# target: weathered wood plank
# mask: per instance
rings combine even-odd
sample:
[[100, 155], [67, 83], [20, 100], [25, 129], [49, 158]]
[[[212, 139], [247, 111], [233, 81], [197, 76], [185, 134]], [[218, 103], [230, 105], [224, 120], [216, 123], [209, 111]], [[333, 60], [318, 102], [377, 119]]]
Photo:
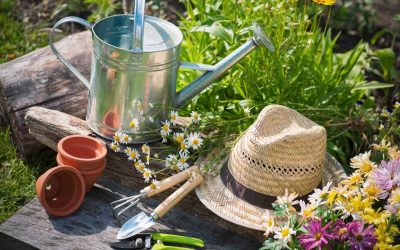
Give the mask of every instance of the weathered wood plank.
[[[77, 212], [70, 216], [62, 218], [57, 218], [49, 217], [41, 206], [36, 198], [29, 203], [9, 219], [0, 226], [0, 232], [39, 249], [110, 249], [109, 243], [114, 241], [119, 228], [108, 207], [109, 202], [120, 197], [120, 195], [132, 195], [132, 191], [125, 188], [106, 178], [102, 178], [96, 186], [88, 193], [82, 206]], [[206, 249], [257, 249], [260, 245], [260, 243], [251, 238], [246, 237], [237, 232], [222, 227], [217, 223], [207, 221], [185, 209], [175, 208], [163, 218], [158, 221], [152, 230], [168, 233], [172, 233], [202, 238], [206, 244]], [[132, 216], [142, 211], [149, 213], [159, 202], [152, 199], [146, 199], [122, 218], [126, 220]], [[0, 247], [2, 243], [0, 236]]]
[[[87, 104], [87, 91], [85, 87], [53, 54], [48, 46], [34, 51], [26, 55], [9, 62], [0, 65], [0, 126], [3, 128], [9, 126], [13, 138], [18, 147], [20, 154], [24, 156], [37, 152], [44, 147], [33, 147], [31, 146], [37, 144], [33, 137], [29, 135], [23, 120], [27, 108], [37, 105], [59, 110], [80, 117], [84, 117]], [[56, 46], [65, 57], [69, 60], [87, 77], [90, 75], [91, 45], [90, 31], [86, 31], [68, 36], [55, 44]]]
[[[31, 134], [42, 143], [55, 150], [58, 141], [63, 137], [70, 134], [83, 134], [88, 135], [92, 133], [85, 121], [58, 111], [46, 109], [41, 107], [33, 107], [29, 109], [25, 118]], [[128, 161], [126, 156], [121, 153], [116, 153], [109, 149], [107, 157], [107, 166], [104, 173], [104, 176], [120, 184], [137, 191], [145, 187], [142, 177], [134, 170], [132, 162]], [[233, 224], [222, 219], [207, 209], [197, 198], [192, 192], [177, 205], [189, 212], [228, 229], [254, 239], [257, 241], [262, 239], [262, 233]], [[158, 200], [164, 200], [175, 188], [173, 188], [154, 197]]]

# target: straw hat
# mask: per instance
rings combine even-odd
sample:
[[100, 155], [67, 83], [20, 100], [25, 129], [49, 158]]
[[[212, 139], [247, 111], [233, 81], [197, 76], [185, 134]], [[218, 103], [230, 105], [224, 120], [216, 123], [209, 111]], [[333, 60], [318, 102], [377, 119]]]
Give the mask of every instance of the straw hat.
[[[196, 193], [202, 203], [212, 211], [224, 219], [239, 225], [258, 230], [265, 230], [262, 226], [262, 218], [266, 211], [272, 208], [271, 204], [276, 200], [276, 196], [284, 196], [286, 188], [290, 192], [295, 192], [304, 200], [317, 186], [323, 186], [330, 181], [336, 186], [346, 174], [341, 166], [333, 157], [326, 153], [326, 133], [325, 129], [302, 115], [296, 111], [281, 105], [269, 105], [262, 110], [254, 124], [249, 127], [233, 148], [229, 156], [217, 165], [221, 170], [218, 176], [207, 175], [202, 185], [196, 189]], [[276, 223], [283, 222], [284, 218], [275, 218]]]

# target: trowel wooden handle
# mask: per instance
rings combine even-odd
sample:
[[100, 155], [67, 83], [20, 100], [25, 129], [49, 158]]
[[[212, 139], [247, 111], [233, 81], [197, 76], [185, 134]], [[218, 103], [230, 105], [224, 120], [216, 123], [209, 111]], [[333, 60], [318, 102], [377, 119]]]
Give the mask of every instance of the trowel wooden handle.
[[190, 192], [198, 186], [203, 182], [203, 178], [201, 174], [197, 172], [196, 171], [197, 175], [193, 180], [190, 179], [183, 185], [177, 190], [173, 193], [157, 207], [154, 211], [158, 216], [160, 218], [162, 217], [168, 212], [180, 201]]
[[197, 166], [193, 166], [185, 170], [167, 178], [161, 181], [158, 188], [154, 190], [149, 187], [151, 186], [147, 186], [143, 191], [146, 193], [147, 197], [150, 197], [162, 192], [180, 183], [189, 179], [189, 173], [193, 171], [195, 172], [199, 172], [199, 170]]

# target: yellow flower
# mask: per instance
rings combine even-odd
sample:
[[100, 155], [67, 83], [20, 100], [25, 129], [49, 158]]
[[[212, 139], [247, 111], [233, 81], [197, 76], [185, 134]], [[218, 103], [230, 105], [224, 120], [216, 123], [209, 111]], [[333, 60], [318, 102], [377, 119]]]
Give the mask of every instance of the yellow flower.
[[145, 167], [144, 163], [140, 160], [136, 162], [135, 161], [135, 165], [134, 163], [136, 169], [138, 169], [136, 170], [142, 173], [143, 171], [144, 173]]
[[143, 153], [146, 154], [150, 154], [150, 148], [147, 144], [143, 144], [141, 148]]
[[374, 209], [370, 207], [366, 207], [364, 210], [364, 213], [361, 215], [362, 217], [367, 223], [377, 225], [383, 223], [385, 223], [386, 219], [390, 217], [390, 213], [388, 211], [379, 209], [375, 211]]
[[182, 133], [175, 133], [174, 136], [175, 141], [179, 143], [180, 145], [184, 140], [184, 134]]
[[387, 221], [383, 223], [378, 224], [375, 228], [375, 234], [377, 237], [378, 242], [374, 249], [399, 249], [399, 247], [395, 248], [392, 248], [390, 244], [394, 243], [394, 236], [399, 234], [400, 232], [398, 228], [394, 225], [389, 226]]
[[400, 158], [400, 151], [399, 151], [397, 146], [393, 147], [392, 147], [388, 149], [388, 154], [391, 160], [396, 160]]
[[360, 193], [357, 196], [353, 197], [349, 197], [348, 202], [345, 206], [347, 211], [352, 212], [350, 213], [360, 212], [364, 211], [365, 208], [370, 207], [371, 207], [372, 203], [372, 201], [368, 198], [363, 198]]
[[150, 185], [150, 189], [152, 190], [156, 190], [159, 189], [160, 185], [159, 181], [155, 180], [154, 179]]
[[370, 157], [371, 151], [369, 151], [363, 154], [359, 154], [359, 155], [352, 158], [351, 159], [351, 167], [354, 168], [359, 169], [359, 170], [361, 174], [370, 172], [374, 169], [376, 165], [371, 160], [370, 162]]
[[367, 186], [363, 189], [365, 195], [373, 199], [377, 200], [378, 198], [378, 196], [381, 191], [381, 189], [380, 189], [376, 186], [374, 182], [370, 181]]
[[338, 197], [338, 193], [337, 190], [333, 189], [335, 190], [331, 190], [328, 194], [327, 199], [327, 204], [331, 207], [333, 206], [334, 200], [335, 202], [337, 195]]
[[129, 122], [131, 123], [129, 124], [131, 129], [136, 130], [139, 128], [139, 121], [137, 119], [133, 119]]
[[326, 5], [332, 5], [336, 3], [336, 0], [313, 0], [314, 2], [319, 4]]
[[346, 177], [348, 178], [344, 180], [341, 182], [346, 185], [358, 185], [363, 179], [360, 173], [357, 172], [353, 173], [350, 177]]

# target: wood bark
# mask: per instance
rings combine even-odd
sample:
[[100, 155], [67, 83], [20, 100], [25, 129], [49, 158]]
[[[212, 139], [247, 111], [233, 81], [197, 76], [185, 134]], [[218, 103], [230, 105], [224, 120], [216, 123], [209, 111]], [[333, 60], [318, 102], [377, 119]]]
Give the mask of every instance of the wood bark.
[[[0, 65], [0, 125], [3, 129], [9, 126], [12, 137], [22, 156], [27, 156], [43, 149], [43, 147], [29, 134], [23, 118], [28, 108], [34, 106], [41, 106], [62, 111], [69, 114], [79, 117], [84, 117], [86, 111], [87, 101], [87, 92], [86, 88], [53, 54], [48, 46], [34, 51], [26, 55], [9, 62]], [[87, 77], [90, 75], [91, 53], [92, 48], [90, 35], [90, 31], [86, 31], [68, 36], [55, 44], [62, 55], [74, 65]]]
[[[70, 134], [76, 134], [93, 135], [85, 121], [67, 114], [61, 112], [40, 107], [33, 107], [28, 110], [25, 119], [31, 135], [35, 137], [40, 142], [55, 150], [58, 141], [63, 137]], [[112, 151], [109, 148], [107, 156], [107, 165], [103, 176], [115, 182], [132, 189], [138, 191], [145, 187], [143, 179], [134, 169], [132, 162], [128, 161], [126, 156], [121, 153]], [[210, 211], [197, 199], [196, 195], [192, 192], [183, 199], [177, 206], [192, 214], [223, 227], [260, 242], [262, 238], [262, 233], [233, 224], [222, 219]], [[153, 197], [161, 202], [178, 187], [174, 187]], [[163, 144], [159, 143], [150, 144], [150, 147], [162, 147]], [[100, 137], [105, 143], [110, 143]]]
[[[106, 178], [101, 178], [98, 182], [86, 196], [84, 201], [79, 210], [70, 216], [59, 218], [48, 216], [36, 197], [0, 226], [0, 245], [2, 249], [30, 249], [34, 248], [43, 249], [110, 249], [110, 242], [114, 242], [119, 228], [116, 220], [112, 217], [109, 207], [110, 202], [123, 196], [134, 195], [132, 191]], [[245, 236], [239, 232], [224, 227], [220, 224], [203, 218], [184, 208], [175, 208], [157, 222], [149, 231], [155, 231], [197, 237], [205, 240], [205, 249], [221, 250], [252, 249], [258, 249], [261, 244], [249, 237]], [[156, 207], [159, 202], [150, 198], [142, 201], [122, 216], [124, 221], [141, 212], [150, 213], [152, 208]]]

